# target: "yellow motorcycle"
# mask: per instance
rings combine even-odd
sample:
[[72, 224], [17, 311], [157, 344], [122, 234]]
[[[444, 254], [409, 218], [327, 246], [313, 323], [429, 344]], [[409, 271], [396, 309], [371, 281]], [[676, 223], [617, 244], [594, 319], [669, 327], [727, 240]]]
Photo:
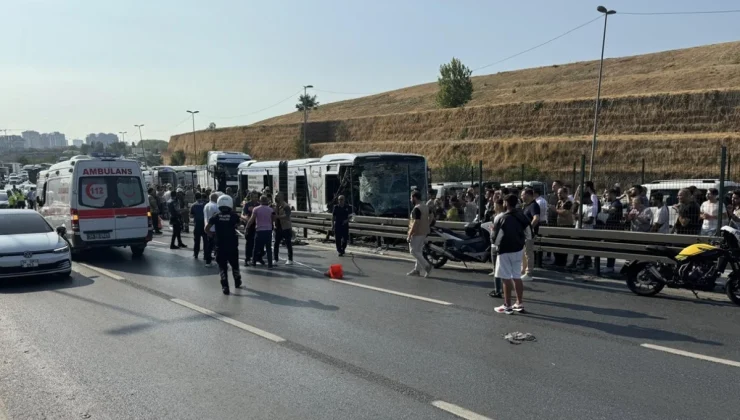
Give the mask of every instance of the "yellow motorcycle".
[[669, 258], [674, 263], [649, 262], [636, 260], [626, 263], [621, 272], [627, 276], [626, 284], [633, 293], [643, 296], [653, 296], [660, 292], [664, 287], [689, 289], [696, 295], [696, 291], [709, 291], [714, 290], [717, 281], [729, 263], [731, 270], [725, 288], [727, 296], [734, 303], [740, 306], [740, 231], [728, 226], [721, 228], [721, 244], [717, 246], [702, 243], [690, 245], [679, 251], [661, 246], [649, 246], [645, 249], [657, 255]]

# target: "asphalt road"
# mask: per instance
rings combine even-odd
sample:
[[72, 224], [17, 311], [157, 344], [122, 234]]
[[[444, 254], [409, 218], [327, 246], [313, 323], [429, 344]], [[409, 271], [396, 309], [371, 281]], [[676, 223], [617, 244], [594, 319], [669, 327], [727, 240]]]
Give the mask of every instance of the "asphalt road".
[[[738, 419], [736, 401], [740, 355], [740, 309], [715, 294], [702, 294], [700, 300], [684, 293], [666, 293], [654, 298], [635, 297], [619, 281], [589, 281], [563, 273], [536, 272], [536, 281], [525, 285], [526, 314], [500, 315], [492, 311], [501, 302], [486, 296], [494, 280], [485, 272], [452, 267], [435, 270], [430, 279], [405, 277], [411, 266], [404, 255], [377, 256], [358, 249], [341, 259], [328, 245], [295, 246], [296, 265], [267, 269], [242, 267], [245, 286], [227, 297], [221, 294], [216, 267], [208, 269], [187, 250], [169, 250], [167, 237], [160, 237], [148, 248], [142, 260], [132, 260], [128, 249], [89, 253], [76, 265], [73, 281], [39, 280], [4, 284], [0, 289], [0, 420], [4, 404], [9, 418], [216, 419], [405, 419], [487, 418], [548, 419]], [[513, 346], [501, 336], [516, 331], [531, 333], [538, 340]], [[322, 273], [335, 262], [344, 265], [345, 282], [330, 281]]]

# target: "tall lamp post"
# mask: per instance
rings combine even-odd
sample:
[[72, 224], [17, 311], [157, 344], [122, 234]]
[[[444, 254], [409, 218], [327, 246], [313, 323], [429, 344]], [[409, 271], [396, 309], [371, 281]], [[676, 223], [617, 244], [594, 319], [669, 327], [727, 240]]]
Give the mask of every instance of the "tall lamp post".
[[144, 124], [137, 124], [135, 125], [134, 126], [139, 129], [138, 130], [140, 135], [140, 144], [142, 151], [142, 157], [145, 163], [146, 163], [145, 156], [143, 141], [142, 133], [141, 128], [142, 126], [143, 128]]
[[187, 112], [191, 114], [192, 118], [192, 132], [193, 136], [194, 154], [194, 161], [197, 160], [196, 138], [195, 135], [195, 114], [199, 113], [199, 111], [198, 110], [192, 111], [191, 110], [187, 110]]
[[614, 10], [609, 10], [603, 6], [598, 6], [596, 10], [604, 15], [604, 27], [602, 41], [602, 45], [600, 62], [598, 84], [597, 93], [595, 106], [594, 127], [589, 168], [589, 178], [593, 181], [594, 162], [597, 139], [598, 119], [600, 107], [600, 95], [602, 80], [603, 63], [604, 59], [605, 40], [608, 16], [618, 13]]
[[[121, 140], [124, 144], [124, 147], [125, 145], [125, 135], [127, 132], [128, 131], [123, 131], [118, 133], [121, 134], [122, 138]], [[125, 147], [124, 148], [124, 154], [125, 152]]]
[[[303, 135], [303, 157], [306, 158], [307, 156], [307, 138], [306, 134], [307, 130], [307, 120], [308, 116], [306, 104], [304, 102], [303, 107], [304, 114]], [[304, 100], [307, 95], [307, 88], [313, 88], [313, 85], [303, 85], [304, 91]]]

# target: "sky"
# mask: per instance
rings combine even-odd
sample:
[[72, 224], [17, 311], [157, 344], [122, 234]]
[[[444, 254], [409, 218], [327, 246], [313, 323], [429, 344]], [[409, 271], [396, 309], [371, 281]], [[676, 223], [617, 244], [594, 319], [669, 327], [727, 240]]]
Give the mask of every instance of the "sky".
[[[455, 57], [474, 70], [532, 47], [599, 16], [596, 8], [602, 1], [578, 0], [539, 0], [517, 1], [491, 0], [299, 0], [199, 0], [0, 0], [0, 128], [13, 135], [29, 129], [44, 132], [61, 131], [70, 139], [83, 138], [89, 133], [127, 131], [126, 139], [139, 140], [134, 124], [145, 124], [142, 137], [168, 140], [170, 135], [192, 130], [192, 122], [186, 110], [198, 110], [195, 129], [203, 129], [212, 121], [219, 127], [247, 124], [293, 111], [303, 85], [314, 84], [319, 103], [327, 103], [435, 81], [440, 64]], [[605, 57], [618, 57], [723, 42], [740, 40], [739, 14], [645, 16], [627, 15], [619, 12], [666, 12], [740, 9], [737, 0], [618, 0], [603, 4], [618, 11], [609, 17]], [[473, 74], [481, 74], [599, 58], [604, 20], [598, 20], [540, 48]]]

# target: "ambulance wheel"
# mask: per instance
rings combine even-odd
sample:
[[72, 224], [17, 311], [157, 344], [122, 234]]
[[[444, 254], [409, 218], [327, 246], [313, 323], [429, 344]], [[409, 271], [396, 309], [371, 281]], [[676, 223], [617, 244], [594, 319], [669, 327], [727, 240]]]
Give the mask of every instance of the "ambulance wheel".
[[142, 246], [131, 246], [131, 250], [134, 258], [140, 258], [143, 254], [146, 247], [145, 245], [140, 245]]

